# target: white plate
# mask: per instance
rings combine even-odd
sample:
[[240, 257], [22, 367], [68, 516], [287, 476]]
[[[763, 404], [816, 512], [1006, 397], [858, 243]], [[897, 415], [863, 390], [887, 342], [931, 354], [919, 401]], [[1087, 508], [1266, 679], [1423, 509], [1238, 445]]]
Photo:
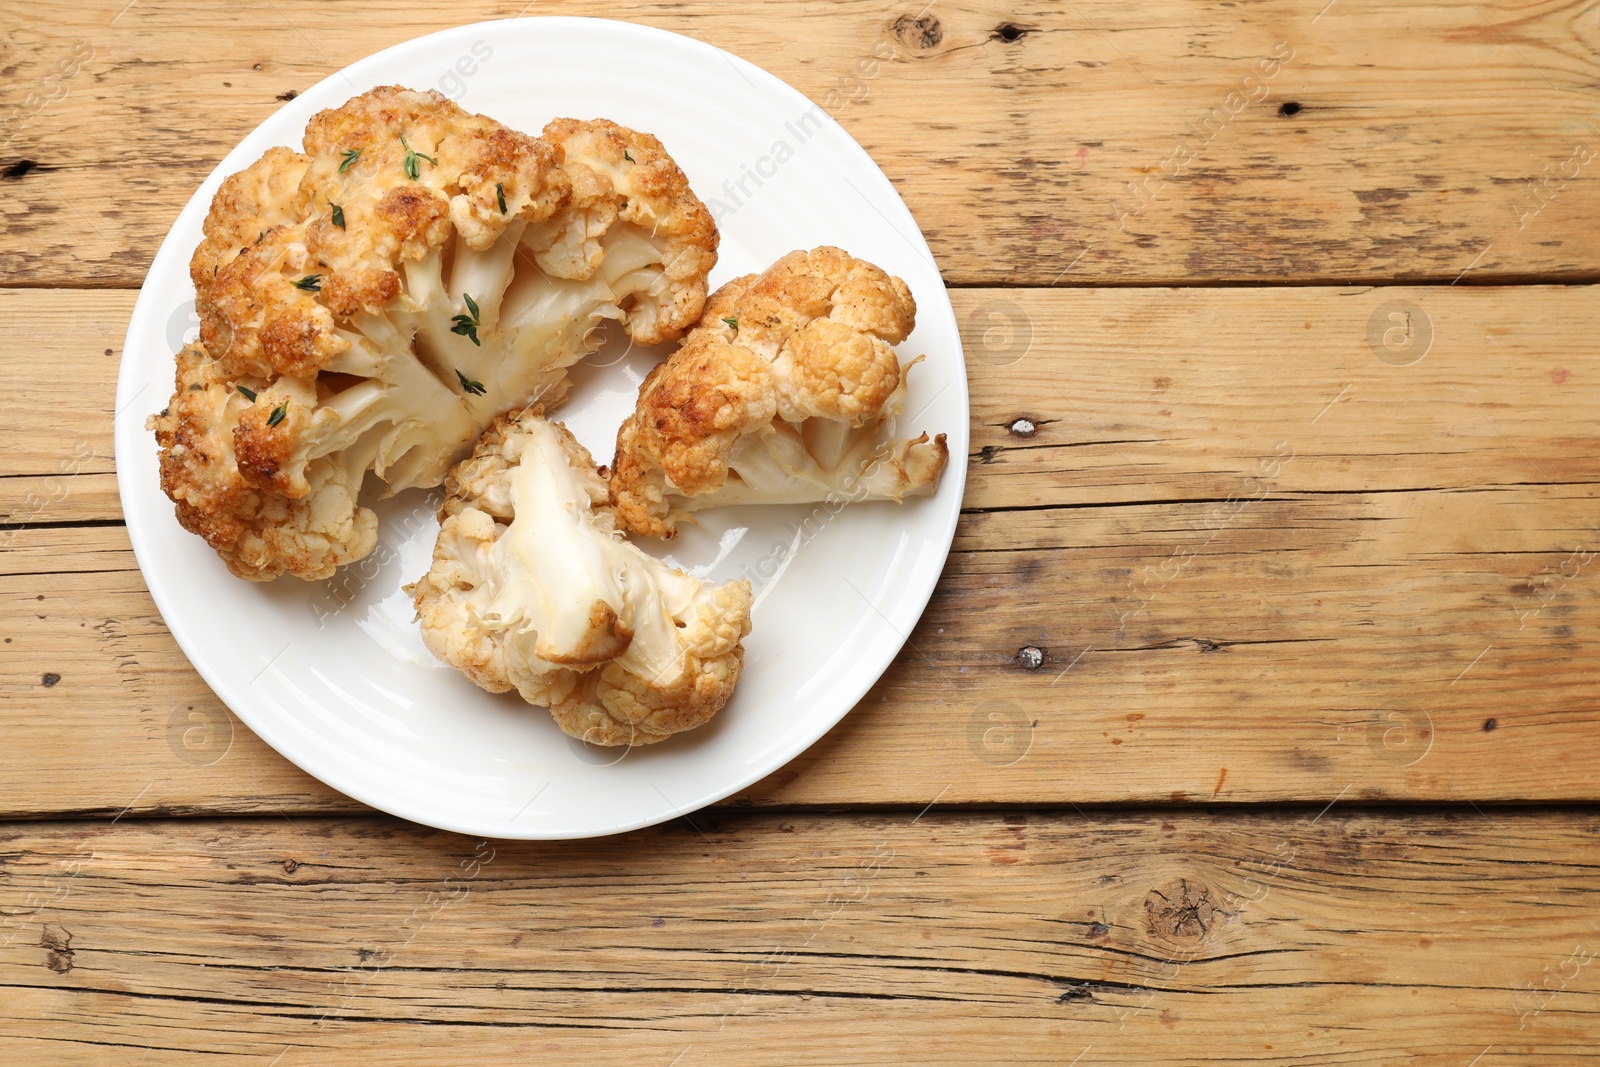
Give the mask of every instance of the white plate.
[[[701, 41], [631, 24], [580, 18], [530, 18], [462, 26], [390, 48], [326, 79], [277, 112], [225, 158], [187, 204], [153, 262], [130, 323], [118, 385], [116, 447], [119, 486], [132, 543], [155, 603], [193, 664], [226, 705], [270, 745], [310, 774], [365, 803], [411, 820], [463, 833], [504, 838], [577, 838], [625, 831], [681, 816], [751, 784], [794, 758], [843, 717], [885, 670], [917, 622], [942, 570], [959, 512], [968, 444], [966, 379], [956, 320], [925, 240], [891, 184], [860, 146], [818, 107], [773, 76]], [[274, 145], [296, 146], [312, 113], [388, 82], [442, 90], [467, 108], [534, 134], [553, 116], [606, 117], [659, 136], [718, 218], [723, 243], [713, 283], [766, 266], [791, 249], [837, 244], [906, 279], [919, 305], [917, 330], [898, 351], [928, 358], [912, 375], [905, 431], [946, 432], [952, 460], [934, 499], [842, 509], [744, 508], [709, 513], [670, 550], [677, 561], [716, 578], [762, 575], [742, 680], [731, 703], [705, 728], [633, 751], [588, 748], [561, 735], [545, 710], [481, 691], [425, 652], [401, 586], [425, 572], [436, 530], [429, 493], [411, 492], [380, 506], [379, 549], [329, 582], [253, 584], [233, 578], [202, 540], [181, 530], [158, 484], [156, 447], [143, 422], [171, 395], [174, 352], [193, 325], [187, 265], [216, 187]], [[662, 354], [608, 350], [579, 371], [571, 400], [557, 413], [604, 463], [643, 372]]]

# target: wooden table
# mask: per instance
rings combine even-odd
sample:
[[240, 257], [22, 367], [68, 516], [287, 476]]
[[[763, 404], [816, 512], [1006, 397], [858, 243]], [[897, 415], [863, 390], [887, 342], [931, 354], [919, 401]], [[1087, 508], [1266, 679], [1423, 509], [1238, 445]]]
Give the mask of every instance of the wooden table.
[[0, 317], [5, 712], [0, 738], [0, 1062], [10, 1064], [951, 1064], [1545, 1065], [1600, 1062], [1600, 676], [1600, 366], [1599, 15], [1590, 0], [1029, 2], [544, 3], [529, 12], [622, 15], [716, 43], [778, 74], [830, 111], [882, 164], [921, 221], [951, 289], [970, 354], [973, 453], [963, 521], [939, 591], [895, 666], [846, 721], [801, 759], [723, 806], [654, 830], [575, 845], [478, 842], [378, 816], [303, 775], [231, 718], [186, 663], [147, 596], [120, 520], [110, 448], [114, 379], [135, 290], [178, 208], [226, 150], [299, 89], [378, 49], [449, 25], [518, 14], [518, 2], [373, 3], [7, 0], [0, 22]]

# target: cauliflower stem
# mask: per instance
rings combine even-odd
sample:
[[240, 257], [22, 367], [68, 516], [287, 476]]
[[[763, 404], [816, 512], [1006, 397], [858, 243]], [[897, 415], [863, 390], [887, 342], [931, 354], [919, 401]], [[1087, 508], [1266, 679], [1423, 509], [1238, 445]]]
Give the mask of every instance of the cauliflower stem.
[[647, 744], [705, 723], [727, 702], [740, 673], [751, 602], [749, 584], [738, 580], [714, 587], [665, 564], [620, 538], [607, 503], [607, 488], [589, 455], [564, 427], [531, 410], [499, 419], [467, 460], [449, 475], [434, 558], [428, 575], [410, 587], [428, 648], [491, 693], [515, 689], [530, 703], [548, 707], [563, 732], [591, 743], [610, 746]]

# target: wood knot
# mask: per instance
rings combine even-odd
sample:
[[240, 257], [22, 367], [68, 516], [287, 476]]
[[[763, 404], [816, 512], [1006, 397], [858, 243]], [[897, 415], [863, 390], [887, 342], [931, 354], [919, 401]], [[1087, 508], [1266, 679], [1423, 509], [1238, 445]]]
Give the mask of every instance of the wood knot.
[[64, 974], [72, 970], [74, 961], [74, 951], [71, 947], [72, 934], [57, 924], [46, 924], [43, 930], [40, 945], [47, 950], [45, 965], [56, 974]]
[[1036, 646], [1029, 645], [1021, 647], [1016, 654], [1015, 660], [1019, 666], [1026, 670], [1035, 671], [1039, 669], [1045, 661], [1046, 655], [1045, 651]]
[[1020, 438], [1031, 438], [1037, 433], [1037, 427], [1034, 421], [1025, 417], [1019, 417], [1011, 422], [1007, 428], [1010, 433]]
[[917, 16], [905, 15], [899, 16], [892, 25], [892, 31], [897, 39], [909, 48], [918, 49], [930, 49], [940, 44], [942, 40], [942, 27], [938, 18], [927, 14]]
[[291, 858], [287, 858], [283, 862], [282, 866], [286, 874], [294, 874], [298, 869], [299, 865], [297, 861]]
[[992, 34], [991, 39], [1000, 40], [1009, 43], [1019, 40], [1031, 31], [1031, 27], [1023, 27], [1011, 22], [1003, 22], [996, 27]]
[[1150, 891], [1144, 902], [1147, 928], [1151, 935], [1173, 941], [1186, 942], [1199, 941], [1205, 937], [1216, 920], [1218, 910], [1211, 901], [1208, 887], [1180, 879]]

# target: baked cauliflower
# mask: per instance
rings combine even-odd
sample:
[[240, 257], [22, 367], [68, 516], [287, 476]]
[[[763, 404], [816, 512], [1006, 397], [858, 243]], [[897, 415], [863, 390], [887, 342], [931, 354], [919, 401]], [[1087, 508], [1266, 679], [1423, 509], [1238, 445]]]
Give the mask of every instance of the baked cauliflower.
[[178, 355], [176, 391], [165, 411], [151, 419], [161, 451], [161, 479], [183, 526], [205, 538], [240, 577], [265, 581], [285, 573], [318, 580], [373, 549], [376, 519], [360, 502], [366, 472], [375, 473], [383, 495], [438, 484], [498, 414], [536, 402], [552, 407], [564, 396], [566, 368], [597, 346], [600, 322], [617, 319], [635, 341], [646, 345], [676, 338], [700, 316], [719, 238], [712, 219], [658, 140], [607, 121], [555, 120], [536, 138], [463, 110], [440, 94], [390, 86], [373, 90], [311, 118], [301, 153], [278, 147], [222, 183], [190, 266], [201, 324], [200, 340]]
[[609, 488], [619, 522], [633, 533], [670, 537], [683, 513], [729, 504], [810, 502], [831, 499], [898, 499], [933, 493], [949, 456], [943, 436], [896, 437], [895, 420], [904, 407], [906, 372], [892, 349], [913, 330], [916, 305], [904, 281], [835, 247], [788, 254], [762, 274], [740, 277], [717, 290], [681, 347], [643, 380], [635, 412], [620, 426]]
[[751, 587], [743, 580], [712, 586], [669, 566], [622, 539], [607, 503], [607, 489], [589, 454], [562, 425], [531, 409], [498, 418], [470, 456], [450, 473], [440, 511], [441, 525], [429, 574], [410, 586], [426, 644], [438, 657], [491, 693], [516, 689], [528, 703], [547, 706], [565, 734], [599, 745], [646, 745], [707, 722], [727, 702], [742, 670], [744, 636], [750, 631]]

